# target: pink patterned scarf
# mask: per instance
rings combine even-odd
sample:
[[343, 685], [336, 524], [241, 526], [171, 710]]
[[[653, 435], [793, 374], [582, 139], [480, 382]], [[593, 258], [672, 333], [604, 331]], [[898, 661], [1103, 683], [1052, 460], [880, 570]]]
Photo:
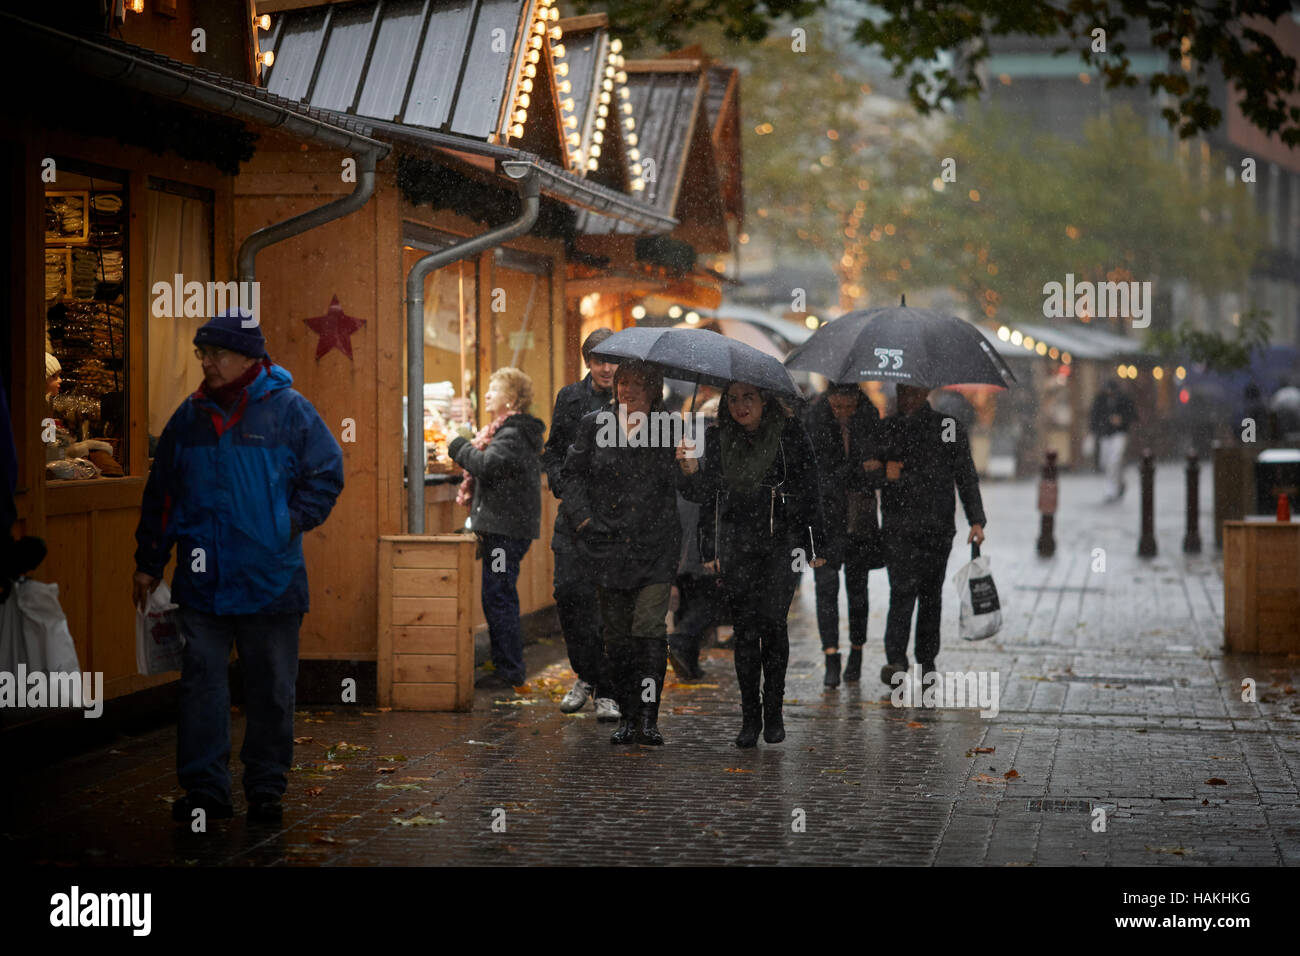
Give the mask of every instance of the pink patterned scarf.
[[[481, 451], [485, 449], [503, 423], [514, 412], [504, 412], [477, 433], [470, 441], [475, 448]], [[475, 477], [467, 471], [458, 489], [456, 503], [462, 506], [469, 507], [472, 501]]]

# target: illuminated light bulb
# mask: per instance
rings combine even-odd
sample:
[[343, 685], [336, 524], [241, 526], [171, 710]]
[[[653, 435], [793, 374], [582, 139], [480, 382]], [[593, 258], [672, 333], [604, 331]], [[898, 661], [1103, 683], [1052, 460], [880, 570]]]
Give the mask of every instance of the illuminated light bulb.
[[524, 125], [516, 123], [510, 127], [509, 132], [511, 137], [518, 138], [523, 136], [524, 132]]
[[631, 170], [634, 176], [640, 177], [643, 173], [643, 169], [640, 162], [635, 162], [632, 167]]
[[139, 14], [144, 12], [144, 4], [143, 0], [130, 0], [127, 7], [130, 11]]
[[645, 187], [645, 183], [643, 179], [637, 178], [632, 181], [632, 187], [634, 191], [643, 191]]
[[526, 77], [530, 79], [535, 77], [537, 72], [536, 66], [531, 63], [527, 63], [524, 68], [524, 73]]
[[[261, 52], [259, 59], [265, 67], [270, 67], [273, 65], [275, 57], [274, 51], [268, 51]], [[140, 0], [141, 4], [144, 0]]]
[[537, 50], [541, 48], [543, 44], [543, 38], [539, 35], [535, 35], [529, 38], [529, 45], [532, 49]]
[[571, 112], [575, 112], [575, 103], [574, 98], [570, 97], [563, 100], [561, 104], [562, 108], [566, 111]]
[[622, 55], [618, 55], [615, 59], [615, 66], [620, 69], [624, 68], [625, 63], [625, 59]]
[[569, 66], [567, 62], [560, 62], [555, 65], [555, 74], [560, 78], [567, 76], [569, 70]]
[[576, 115], [569, 114], [564, 117], [563, 124], [566, 128], [572, 129], [576, 129], [578, 122]]
[[544, 21], [539, 19], [533, 22], [532, 27], [532, 32], [539, 35], [545, 34], [547, 29]]
[[674, 319], [678, 319], [682, 316], [683, 310], [680, 306], [675, 304], [669, 307], [668, 312], [669, 316]]
[[646, 313], [645, 307], [641, 305], [633, 306], [631, 313], [634, 319], [639, 320], [645, 317]]
[[540, 52], [535, 49], [530, 49], [527, 53], [527, 60], [529, 64], [537, 64], [540, 60]]
[[630, 117], [633, 112], [633, 105], [629, 102], [624, 102], [622, 105], [622, 110], [626, 115]]
[[597, 159], [593, 158], [588, 160], [587, 167], [588, 171], [596, 171], [599, 165]]
[[632, 131], [635, 127], [635, 123], [634, 119], [629, 115], [624, 121], [624, 125], [627, 130]]
[[[626, 100], [630, 100], [630, 90], [625, 86], [621, 86], [618, 91], [620, 98]], [[620, 80], [620, 82], [624, 82], [624, 80]]]
[[639, 164], [640, 158], [640, 153], [638, 149], [634, 148], [630, 148], [628, 151], [628, 158], [635, 164]]
[[606, 67], [604, 76], [612, 80], [615, 75], [615, 70], [612, 65]]
[[527, 118], [527, 111], [521, 108], [514, 111], [513, 118], [516, 123], [522, 124], [526, 122]]
[[264, 14], [255, 18], [256, 23], [260, 30], [265, 31], [269, 31], [271, 26], [271, 19], [269, 14]]
[[611, 92], [613, 89], [613, 80], [606, 78], [602, 83], [602, 89], [606, 92]]
[[557, 90], [562, 94], [570, 94], [572, 87], [571, 82], [566, 79], [560, 81], [557, 85]]
[[606, 126], [606, 122], [604, 118], [598, 116], [595, 122], [595, 126], [597, 130], [604, 130]]
[[548, 33], [549, 37], [554, 41], [558, 41], [562, 39], [563, 32], [561, 27], [557, 24], [550, 27]]
[[557, 7], [551, 6], [547, 11], [547, 16], [549, 20], [554, 21], [559, 18], [559, 11]]
[[566, 49], [563, 43], [557, 43], [553, 45], [552, 50], [554, 57], [558, 59], [563, 59], [566, 55]]
[[626, 83], [628, 78], [626, 72], [620, 69], [617, 73], [615, 77], [619, 83]]
[[590, 156], [595, 157], [599, 157], [601, 154], [601, 147], [597, 144], [593, 144], [588, 151]]
[[636, 133], [629, 133], [625, 138], [629, 146], [636, 146], [638, 142], [638, 137]]
[[612, 98], [608, 91], [603, 91], [600, 95], [598, 99], [600, 103], [606, 105], [610, 103]]
[[598, 144], [603, 143], [603, 133], [599, 128], [593, 132], [592, 136], [593, 142]]
[[568, 134], [566, 141], [567, 141], [568, 145], [575, 148], [580, 146], [581, 138], [577, 132], [573, 132]]
[[609, 49], [615, 54], [621, 52], [623, 45], [621, 39], [617, 38], [613, 38], [610, 42]]
[[526, 78], [520, 82], [520, 90], [525, 93], [531, 93], [533, 89], [532, 79]]
[[605, 104], [598, 105], [597, 115], [602, 118], [608, 115], [608, 108]]
[[685, 314], [685, 321], [689, 324], [694, 325], [699, 323], [700, 317], [698, 313], [694, 311], [691, 311]]
[[531, 104], [530, 96], [526, 93], [520, 93], [517, 99], [517, 105], [527, 109]]

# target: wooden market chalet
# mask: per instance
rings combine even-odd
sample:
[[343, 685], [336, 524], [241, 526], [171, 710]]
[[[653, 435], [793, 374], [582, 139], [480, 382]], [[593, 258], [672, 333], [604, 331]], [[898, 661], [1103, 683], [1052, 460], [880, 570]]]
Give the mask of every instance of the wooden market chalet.
[[[584, 374], [578, 344], [592, 327], [633, 325], [632, 309], [650, 296], [707, 308], [722, 298], [722, 258], [735, 251], [742, 209], [737, 73], [693, 50], [656, 62], [627, 60], [604, 15], [562, 18], [554, 0], [369, 0], [336, 4], [295, 0], [143, 0], [106, 19], [98, 3], [70, 0], [0, 18], [32, 63], [6, 63], [12, 85], [26, 77], [33, 96], [6, 104], [3, 143], [12, 332], [3, 343], [19, 460], [17, 534], [45, 537], [51, 553], [34, 577], [57, 582], [83, 670], [103, 671], [109, 699], [173, 682], [179, 676], [136, 673], [131, 585], [135, 529], [152, 446], [171, 413], [200, 381], [191, 341], [203, 315], [156, 315], [155, 283], [257, 281], [267, 349], [332, 428], [344, 451], [346, 487], [327, 523], [304, 538], [313, 607], [302, 624], [300, 693], [336, 701], [341, 678], [356, 677], [361, 699], [418, 709], [469, 708], [472, 697], [473, 632], [483, 626], [473, 539], [464, 528], [438, 417], [455, 397], [477, 402], [493, 369], [514, 364], [533, 377], [536, 414], [548, 423], [555, 391]], [[85, 438], [107, 440], [122, 476], [49, 478], [41, 426], [55, 401]], [[524, 560], [518, 588], [525, 616], [551, 606], [553, 497], [543, 491], [543, 532]], [[63, 363], [64, 395], [46, 399], [45, 352]], [[34, 63], [57, 77], [31, 85]], [[425, 441], [406, 445], [412, 423]]]

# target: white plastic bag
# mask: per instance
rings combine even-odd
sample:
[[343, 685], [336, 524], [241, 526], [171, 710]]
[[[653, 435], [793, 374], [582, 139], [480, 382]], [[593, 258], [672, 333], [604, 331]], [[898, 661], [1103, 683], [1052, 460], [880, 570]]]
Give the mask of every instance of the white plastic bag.
[[995, 635], [1002, 627], [1002, 618], [997, 591], [992, 578], [989, 559], [980, 555], [979, 546], [972, 543], [972, 560], [960, 568], [952, 580], [960, 595], [959, 635], [963, 640], [973, 641], [986, 639]]
[[161, 581], [150, 595], [146, 610], [136, 609], [136, 652], [138, 672], [144, 676], [180, 670], [184, 638], [176, 624], [172, 611], [178, 606], [170, 601], [170, 589], [165, 581]]
[[69, 630], [67, 620], [58, 599], [58, 585], [21, 578], [14, 586], [14, 593], [9, 601], [16, 601], [22, 618], [22, 644], [19, 653], [29, 672], [60, 673], [71, 673], [80, 671], [75, 645]]

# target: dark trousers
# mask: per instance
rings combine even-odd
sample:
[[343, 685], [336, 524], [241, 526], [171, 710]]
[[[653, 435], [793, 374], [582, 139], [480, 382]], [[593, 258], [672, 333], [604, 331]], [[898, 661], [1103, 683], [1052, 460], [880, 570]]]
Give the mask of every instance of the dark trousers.
[[940, 629], [942, 605], [942, 593], [949, 551], [948, 546], [942, 550], [932, 547], [908, 548], [897, 546], [890, 555], [888, 569], [890, 588], [890, 600], [885, 637], [886, 656], [890, 664], [906, 667], [908, 641], [912, 627], [913, 609], [917, 607], [916, 618], [915, 656], [918, 663], [933, 663], [940, 649]]
[[757, 716], [760, 710], [759, 686], [762, 681], [761, 707], [779, 709], [783, 697], [789, 654], [787, 618], [798, 580], [789, 549], [773, 548], [759, 552], [735, 552], [722, 562], [723, 583], [734, 632], [733, 642], [736, 673], [740, 688], [742, 711], [746, 717]]
[[720, 623], [725, 615], [721, 599], [721, 589], [716, 576], [704, 575], [680, 574], [675, 581], [679, 591], [679, 604], [675, 622], [675, 633], [698, 643], [708, 629]]
[[243, 785], [246, 795], [284, 795], [293, 754], [293, 724], [298, 663], [298, 639], [303, 613], [232, 615], [212, 615], [182, 605], [174, 611], [177, 625], [184, 637], [178, 721], [177, 767], [180, 785], [188, 792], [198, 792], [226, 804], [231, 800], [231, 777], [228, 766], [231, 745], [229, 673], [228, 668], [232, 645], [237, 649], [244, 688], [245, 736], [239, 757], [244, 765]]
[[531, 540], [481, 533], [482, 575], [481, 600], [490, 635], [491, 657], [496, 671], [505, 679], [516, 685], [523, 683], [526, 677], [517, 586], [521, 560], [531, 545]]
[[613, 695], [623, 715], [628, 719], [641, 711], [643, 704], [653, 704], [652, 712], [657, 715], [667, 664], [666, 617], [672, 585], [666, 582], [630, 589], [599, 588], [599, 603], [604, 632], [608, 671], [607, 685], [613, 687]]
[[574, 550], [554, 550], [555, 562], [553, 595], [571, 666], [579, 679], [592, 685], [594, 698], [611, 697], [610, 689], [606, 685], [607, 663], [601, 629], [598, 592], [589, 563]]
[[870, 565], [869, 540], [845, 539], [840, 547], [831, 552], [825, 565], [814, 569], [817, 621], [823, 649], [837, 649], [839, 630], [838, 598], [841, 566], [844, 570], [848, 609], [848, 636], [851, 645], [860, 646], [866, 642], [869, 607], [868, 580]]

